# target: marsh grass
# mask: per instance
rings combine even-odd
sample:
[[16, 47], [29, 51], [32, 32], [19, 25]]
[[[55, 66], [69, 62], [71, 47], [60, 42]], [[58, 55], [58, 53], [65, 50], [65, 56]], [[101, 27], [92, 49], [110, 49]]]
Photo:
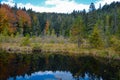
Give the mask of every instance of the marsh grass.
[[[97, 49], [93, 48], [89, 48], [90, 45], [86, 42], [79, 48], [78, 47], [76, 43], [73, 43], [68, 40], [70, 39], [66, 39], [62, 37], [58, 37], [58, 38], [54, 36], [55, 37], [15, 37], [0, 36], [1, 37], [3, 38], [1, 39], [0, 37], [0, 49], [3, 50], [4, 50], [10, 53], [32, 53], [33, 50], [37, 50], [38, 52], [41, 51], [44, 53], [59, 53], [63, 54], [76, 55], [89, 55], [96, 56], [107, 57], [120, 58], [120, 52], [117, 51], [117, 53], [113, 48]], [[54, 42], [50, 42], [52, 41], [54, 40]]]
[[30, 42], [31, 44], [30, 39], [29, 37], [25, 37], [21, 40], [20, 45], [23, 46], [30, 46]]

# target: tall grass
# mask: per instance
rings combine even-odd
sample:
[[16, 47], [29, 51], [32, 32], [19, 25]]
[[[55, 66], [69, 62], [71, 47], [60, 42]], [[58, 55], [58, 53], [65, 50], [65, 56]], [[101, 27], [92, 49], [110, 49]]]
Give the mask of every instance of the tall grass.
[[61, 53], [76, 54], [84, 55], [85, 54], [99, 56], [119, 56], [120, 58], [120, 50], [119, 52], [120, 47], [118, 43], [119, 43], [119, 40], [115, 38], [111, 39], [111, 46], [110, 48], [102, 49], [96, 49], [90, 48], [90, 45], [88, 41], [86, 40], [84, 40], [84, 41], [80, 48], [77, 47], [77, 43], [72, 42], [67, 38], [65, 38], [61, 36], [60, 37], [52, 36], [36, 37], [37, 36], [32, 37], [28, 36], [24, 37], [18, 36], [6, 36], [0, 35], [0, 49], [2, 49], [8, 51], [10, 50], [14, 52], [28, 52], [34, 50], [38, 51], [42, 50], [44, 52], [53, 52], [57, 53], [59, 52]]

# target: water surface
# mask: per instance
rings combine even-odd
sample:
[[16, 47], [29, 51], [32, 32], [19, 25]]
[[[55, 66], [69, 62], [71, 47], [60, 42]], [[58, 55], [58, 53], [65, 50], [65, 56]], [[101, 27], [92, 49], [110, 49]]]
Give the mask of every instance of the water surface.
[[86, 56], [80, 56], [59, 54], [46, 54], [41, 53], [29, 54], [16, 54], [0, 53], [0, 80], [120, 80], [120, 62], [119, 60], [102, 58], [98, 57]]

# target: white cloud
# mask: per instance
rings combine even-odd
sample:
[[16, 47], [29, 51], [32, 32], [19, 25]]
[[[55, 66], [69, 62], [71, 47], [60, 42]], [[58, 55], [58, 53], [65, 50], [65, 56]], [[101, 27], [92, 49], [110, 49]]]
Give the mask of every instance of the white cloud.
[[75, 8], [75, 10], [81, 10], [90, 8], [89, 7], [89, 5], [81, 4], [76, 3], [74, 0], [47, 0], [45, 3], [45, 5], [52, 5], [55, 7], [48, 8], [49, 12], [53, 12], [54, 11], [55, 12], [68, 13], [72, 12]]
[[14, 6], [15, 5], [13, 1], [14, 0], [9, 0], [7, 1], [3, 1], [0, 3], [4, 4], [2, 3], [9, 4], [10, 6]]
[[8, 2], [13, 2], [13, 0], [8, 0]]
[[[23, 6], [24, 6], [28, 9], [31, 8], [35, 11], [40, 12], [51, 12], [64, 13], [69, 13], [73, 11], [74, 10], [79, 10], [88, 9], [89, 7], [89, 5], [79, 4], [75, 2], [72, 0], [71, 1], [67, 0], [46, 0], [45, 3], [45, 5], [46, 7], [38, 6], [33, 6], [33, 5], [29, 3], [24, 5], [20, 4], [18, 4], [18, 7]], [[54, 6], [52, 7], [48, 7], [46, 6]]]
[[[35, 6], [30, 3], [25, 4], [21, 3], [16, 4], [19, 6], [17, 7], [26, 7], [26, 9], [33, 8], [31, 9], [37, 12], [50, 12], [65, 13], [70, 13], [74, 10], [81, 10], [85, 9], [88, 10], [89, 9], [89, 5], [83, 4], [82, 3], [80, 4], [76, 3], [75, 0], [46, 0], [45, 2], [45, 6]], [[105, 3], [109, 4], [114, 1], [120, 1], [120, 0], [100, 0], [96, 2], [95, 3], [96, 8], [98, 8], [100, 3], [101, 3], [102, 7]], [[11, 5], [9, 6], [14, 6], [14, 4], [13, 0], [9, 0], [7, 1], [2, 1], [2, 3], [5, 3]], [[52, 6], [53, 7], [48, 7], [48, 6]]]
[[[24, 4], [20, 3], [16, 4], [19, 6], [17, 7], [23, 7], [21, 8], [26, 7], [26, 9], [32, 8], [32, 10], [39, 12], [50, 12], [65, 13], [69, 13], [73, 11], [74, 10], [79, 10], [88, 9], [89, 7], [89, 5], [81, 4], [76, 3], [74, 0], [46, 0], [45, 2], [45, 6], [35, 6], [30, 3]], [[13, 0], [9, 0], [6, 2], [7, 1], [2, 1], [2, 3], [5, 3], [11, 5], [9, 6], [14, 6]], [[52, 7], [46, 7], [48, 6], [54, 6]]]

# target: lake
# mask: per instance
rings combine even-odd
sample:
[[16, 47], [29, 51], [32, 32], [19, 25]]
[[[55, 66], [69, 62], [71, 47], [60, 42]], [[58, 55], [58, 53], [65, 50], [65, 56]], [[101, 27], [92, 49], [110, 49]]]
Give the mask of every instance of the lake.
[[24, 54], [16, 54], [4, 53], [0, 53], [0, 80], [120, 80], [120, 60], [114, 59], [110, 58], [112, 59], [97, 57], [95, 57], [86, 55], [82, 56], [78, 55], [73, 55], [57, 53], [42, 53]]

